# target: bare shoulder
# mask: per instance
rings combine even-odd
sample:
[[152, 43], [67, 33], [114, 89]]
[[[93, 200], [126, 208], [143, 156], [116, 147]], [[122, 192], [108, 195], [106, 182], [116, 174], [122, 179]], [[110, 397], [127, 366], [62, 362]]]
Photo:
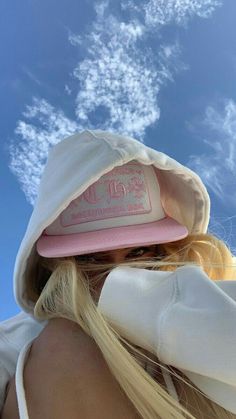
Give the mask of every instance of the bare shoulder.
[[100, 350], [94, 341], [75, 323], [62, 319], [56, 319], [49, 322], [49, 323], [33, 344], [24, 371], [24, 382], [30, 419], [49, 418], [54, 417], [58, 419], [67, 417], [71, 419], [108, 419], [139, 418], [128, 399], [124, 394], [108, 368]]

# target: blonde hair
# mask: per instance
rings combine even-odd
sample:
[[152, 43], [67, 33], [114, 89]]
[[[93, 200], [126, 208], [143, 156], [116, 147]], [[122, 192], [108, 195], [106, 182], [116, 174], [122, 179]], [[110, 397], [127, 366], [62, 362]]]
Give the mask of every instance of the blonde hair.
[[[36, 303], [34, 313], [35, 317], [41, 319], [48, 319], [62, 317], [77, 322], [85, 332], [92, 337], [100, 349], [109, 367], [121, 388], [133, 404], [141, 418], [147, 419], [164, 418], [162, 419], [202, 418], [204, 412], [204, 418], [234, 419], [236, 415], [227, 411], [209, 399], [198, 389], [179, 371], [167, 366], [163, 366], [157, 358], [153, 361], [150, 354], [140, 348], [136, 347], [119, 335], [98, 310], [93, 294], [93, 288], [98, 281], [115, 266], [107, 263], [97, 264], [80, 263], [76, 257], [49, 259], [39, 257], [27, 279], [28, 296]], [[201, 266], [212, 280], [225, 279], [233, 279], [235, 271], [231, 252], [223, 242], [211, 235], [201, 234], [197, 235], [191, 235], [182, 240], [157, 246], [157, 256], [149, 260], [134, 260], [121, 264], [149, 269], [173, 270], [182, 265], [193, 263]], [[148, 360], [154, 369], [159, 366], [168, 369], [172, 376], [176, 386], [179, 391], [180, 402], [176, 401], [166, 390], [165, 386], [152, 378], [141, 365], [142, 360]], [[90, 272], [100, 270], [100, 274], [93, 276], [93, 281], [88, 281]]]

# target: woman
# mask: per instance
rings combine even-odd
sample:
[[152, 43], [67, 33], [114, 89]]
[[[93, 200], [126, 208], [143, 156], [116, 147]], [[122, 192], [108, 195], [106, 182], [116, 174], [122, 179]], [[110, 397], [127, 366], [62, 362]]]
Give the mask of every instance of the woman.
[[[234, 329], [236, 314], [235, 289], [234, 274], [231, 253], [222, 242], [206, 234], [209, 218], [209, 199], [205, 188], [197, 175], [165, 155], [149, 148], [132, 139], [100, 131], [84, 131], [63, 141], [52, 149], [42, 179], [38, 199], [16, 261], [15, 274], [15, 291], [17, 300], [25, 311], [33, 313], [36, 318], [49, 321], [36, 338], [34, 333], [22, 350], [17, 363], [16, 378], [11, 380], [1, 418], [93, 418], [167, 418], [236, 417], [235, 395], [236, 391], [234, 348], [236, 341]], [[17, 400], [20, 412], [17, 416]]]

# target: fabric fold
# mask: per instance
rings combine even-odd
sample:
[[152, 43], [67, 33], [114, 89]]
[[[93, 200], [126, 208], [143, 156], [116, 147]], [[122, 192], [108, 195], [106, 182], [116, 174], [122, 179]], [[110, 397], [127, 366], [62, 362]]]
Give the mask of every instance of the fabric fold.
[[165, 364], [174, 366], [180, 370], [202, 391], [211, 399], [229, 411], [236, 413], [236, 355], [235, 351], [236, 343], [236, 281], [213, 281], [206, 275], [202, 269], [194, 265], [177, 268], [174, 272], [151, 271], [146, 269], [123, 267], [115, 268], [108, 276], [102, 289], [98, 305], [100, 311], [122, 336], [155, 354]]

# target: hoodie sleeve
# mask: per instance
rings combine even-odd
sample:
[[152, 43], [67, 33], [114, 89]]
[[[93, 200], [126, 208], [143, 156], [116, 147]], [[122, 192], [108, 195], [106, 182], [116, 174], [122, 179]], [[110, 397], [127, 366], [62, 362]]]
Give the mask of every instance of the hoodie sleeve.
[[201, 268], [193, 265], [179, 268], [172, 272], [151, 271], [146, 269], [126, 268], [116, 268], [107, 277], [100, 296], [98, 307], [105, 316], [121, 334], [135, 344], [145, 348], [155, 354], [165, 364], [172, 365], [180, 370], [210, 398], [229, 410], [236, 413], [236, 285], [236, 281], [212, 281]]

